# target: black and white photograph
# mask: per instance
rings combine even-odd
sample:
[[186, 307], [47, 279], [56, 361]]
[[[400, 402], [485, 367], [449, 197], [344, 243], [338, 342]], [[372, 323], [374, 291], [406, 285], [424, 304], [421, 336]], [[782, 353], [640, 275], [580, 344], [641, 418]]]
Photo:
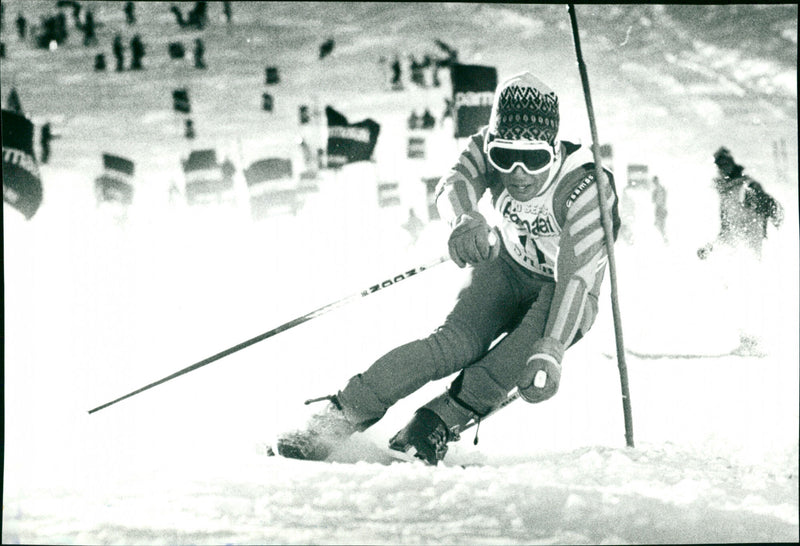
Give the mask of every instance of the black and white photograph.
[[116, 545], [374, 544], [442, 545], [797, 543], [800, 539], [800, 225], [798, 210], [797, 4], [586, 4], [463, 2], [329, 2], [2, 0], [0, 15], [3, 179], [3, 544]]

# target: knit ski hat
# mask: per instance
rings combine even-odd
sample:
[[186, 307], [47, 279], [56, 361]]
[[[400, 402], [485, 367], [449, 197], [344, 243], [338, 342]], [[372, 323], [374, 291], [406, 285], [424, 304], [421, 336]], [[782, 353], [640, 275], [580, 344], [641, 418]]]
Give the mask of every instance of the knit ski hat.
[[496, 91], [492, 108], [487, 135], [488, 139], [496, 138], [511, 140], [540, 140], [554, 145], [559, 127], [559, 113], [558, 98], [555, 92], [540, 80], [528, 72], [522, 72], [502, 82]]

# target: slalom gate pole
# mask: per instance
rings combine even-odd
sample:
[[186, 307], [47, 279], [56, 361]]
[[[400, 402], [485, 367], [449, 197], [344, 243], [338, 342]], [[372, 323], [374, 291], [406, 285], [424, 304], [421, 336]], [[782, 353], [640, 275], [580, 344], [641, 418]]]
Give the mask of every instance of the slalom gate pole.
[[318, 317], [355, 300], [366, 297], [380, 290], [394, 285], [399, 282], [449, 260], [449, 256], [442, 256], [427, 264], [416, 267], [372, 285], [361, 291], [326, 305], [292, 320], [264, 333], [229, 348], [129, 393], [92, 409], [87, 412], [91, 414], [159, 385], [207, 365], [220, 359], [273, 336]]
[[598, 199], [607, 252], [611, 287], [611, 295], [618, 365], [620, 377], [625, 427], [626, 442], [628, 447], [634, 447], [632, 417], [627, 370], [622, 332], [621, 317], [619, 309], [612, 223], [605, 206], [608, 189], [608, 181], [602, 166], [599, 150], [599, 144], [586, 67], [582, 56], [578, 26], [574, 4], [568, 4], [568, 10], [570, 18], [575, 49], [587, 108], [591, 131], [593, 153], [598, 186]]

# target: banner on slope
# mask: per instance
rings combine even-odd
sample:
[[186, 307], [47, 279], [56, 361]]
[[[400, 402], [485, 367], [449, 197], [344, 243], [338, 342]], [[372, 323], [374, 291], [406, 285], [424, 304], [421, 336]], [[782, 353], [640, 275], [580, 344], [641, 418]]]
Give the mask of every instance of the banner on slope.
[[23, 115], [3, 109], [2, 114], [2, 150], [3, 154], [2, 167], [3, 189], [3, 200], [23, 214], [27, 220], [31, 219], [39, 208], [43, 198], [43, 190], [38, 167], [33, 147], [34, 127], [33, 123]]
[[450, 71], [453, 94], [452, 100], [455, 138], [462, 138], [471, 136], [489, 122], [494, 93], [498, 80], [496, 67], [477, 65], [452, 64]]
[[95, 192], [98, 204], [105, 202], [127, 205], [132, 204], [134, 189], [133, 183], [134, 171], [134, 162], [120, 156], [105, 153], [102, 155], [103, 161], [103, 172], [95, 181]]
[[357, 123], [349, 123], [345, 116], [331, 107], [326, 105], [326, 114], [328, 130], [327, 153], [329, 167], [337, 168], [349, 163], [370, 160], [375, 148], [380, 130], [380, 125], [372, 119], [366, 119]]
[[188, 89], [184, 88], [178, 88], [173, 90], [172, 97], [173, 95], [173, 108], [175, 111], [188, 114], [191, 113], [191, 105], [189, 96]]
[[401, 205], [400, 187], [398, 181], [379, 181], [377, 186], [378, 202], [380, 208], [392, 207]]
[[254, 162], [244, 171], [244, 175], [248, 189], [252, 217], [256, 220], [269, 216], [271, 211], [286, 212], [296, 214], [302, 203], [296, 184], [294, 180], [291, 160], [282, 158], [266, 158]]
[[427, 206], [428, 218], [431, 221], [441, 219], [436, 203], [435, 191], [441, 177], [428, 177], [421, 180], [425, 186], [425, 189]]
[[613, 164], [614, 160], [614, 153], [612, 144], [602, 144], [599, 148], [599, 152], [604, 169], [605, 168], [613, 172], [614, 172], [614, 168]]
[[187, 159], [183, 163], [183, 167], [185, 179], [185, 192], [188, 205], [233, 203], [235, 199], [233, 188], [233, 178], [224, 176], [222, 166], [218, 163], [215, 150], [211, 149], [192, 151]]
[[649, 169], [647, 165], [641, 164], [629, 164], [627, 167], [627, 180], [628, 186], [635, 188], [641, 188], [650, 189], [651, 183], [649, 177]]
[[422, 136], [409, 136], [407, 148], [407, 158], [412, 159], [425, 159], [426, 155], [426, 139]]

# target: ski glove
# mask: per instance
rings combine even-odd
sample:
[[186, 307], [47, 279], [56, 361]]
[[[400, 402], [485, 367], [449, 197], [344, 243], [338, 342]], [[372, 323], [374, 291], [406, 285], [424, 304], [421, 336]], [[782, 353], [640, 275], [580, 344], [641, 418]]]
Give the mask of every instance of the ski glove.
[[528, 359], [526, 368], [517, 384], [520, 395], [527, 403], [538, 403], [544, 401], [555, 395], [558, 389], [561, 375], [561, 361], [563, 357], [564, 348], [561, 342], [551, 337], [546, 337], [538, 340], [534, 343], [534, 350], [532, 356]]
[[[456, 220], [448, 241], [448, 250], [451, 258], [461, 269], [468, 264], [475, 265], [483, 261], [494, 259], [499, 255], [500, 245], [492, 229], [481, 214], [476, 211], [470, 211], [459, 216]], [[495, 238], [495, 243], [491, 244], [491, 235]]]

